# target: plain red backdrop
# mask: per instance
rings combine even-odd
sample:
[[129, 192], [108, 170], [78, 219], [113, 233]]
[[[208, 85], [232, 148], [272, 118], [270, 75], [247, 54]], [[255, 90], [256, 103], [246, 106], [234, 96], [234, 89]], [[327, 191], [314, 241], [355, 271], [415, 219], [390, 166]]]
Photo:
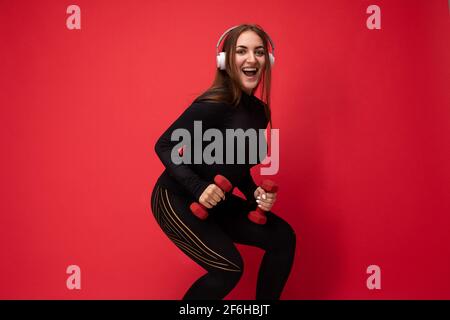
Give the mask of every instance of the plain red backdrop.
[[[215, 45], [223, 30], [245, 21], [262, 25], [276, 43], [272, 98], [274, 128], [280, 128], [280, 171], [274, 178], [281, 187], [275, 211], [293, 225], [299, 237], [295, 264], [282, 298], [286, 299], [450, 299], [450, 194], [450, 45], [449, 10], [446, 0], [420, 1], [208, 1], [79, 1], [75, 3], [81, 7], [81, 30], [68, 30], [65, 24], [68, 1], [3, 1], [0, 12], [1, 66], [0, 94], [1, 116], [0, 299], [179, 299], [203, 270], [185, 256], [161, 232], [150, 212], [150, 192], [163, 167], [153, 150], [156, 139], [211, 82], [215, 71]], [[254, 299], [257, 270], [263, 251], [239, 245], [247, 266], [242, 280], [227, 299]], [[381, 268], [381, 290], [366, 289], [366, 268], [373, 263]], [[66, 289], [67, 265], [80, 265], [82, 290]], [[366, 29], [367, 7], [373, 3], [381, 7], [381, 30]], [[262, 180], [254, 169], [255, 181]]]

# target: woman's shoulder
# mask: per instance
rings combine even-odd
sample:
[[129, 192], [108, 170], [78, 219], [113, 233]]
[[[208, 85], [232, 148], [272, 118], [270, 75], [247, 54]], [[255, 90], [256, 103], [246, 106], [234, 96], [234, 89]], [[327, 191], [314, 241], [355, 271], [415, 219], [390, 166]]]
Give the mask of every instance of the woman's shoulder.
[[257, 105], [263, 107], [267, 106], [266, 105], [262, 100], [254, 95], [251, 96], [253, 102]]
[[215, 100], [206, 98], [197, 98], [192, 101], [191, 106], [191, 107], [208, 109], [213, 110], [225, 110], [223, 111], [230, 109], [231, 105], [228, 102]]
[[197, 117], [212, 119], [219, 119], [225, 117], [230, 112], [232, 108], [227, 103], [223, 102], [207, 100], [200, 100], [194, 99], [185, 111], [193, 114]]

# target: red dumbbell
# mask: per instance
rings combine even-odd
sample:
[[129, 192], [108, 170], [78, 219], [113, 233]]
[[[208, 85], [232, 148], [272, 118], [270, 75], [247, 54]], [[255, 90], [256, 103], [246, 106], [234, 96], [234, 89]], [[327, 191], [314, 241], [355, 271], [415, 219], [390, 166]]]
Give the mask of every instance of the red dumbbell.
[[[251, 211], [248, 215], [249, 220], [257, 224], [261, 224], [262, 225], [266, 224], [267, 220], [267, 218], [265, 214], [266, 211], [262, 210], [259, 206], [255, 211]], [[278, 191], [278, 187], [275, 182], [274, 182], [270, 180], [264, 180], [261, 186], [262, 189], [269, 193], [274, 193]]]
[[[199, 218], [199, 219], [204, 220], [208, 217], [208, 212], [206, 207], [201, 204], [197, 202], [194, 202], [190, 205], [190, 209], [193, 214]], [[232, 184], [231, 183], [228, 179], [221, 175], [216, 175], [214, 179], [214, 183], [225, 193], [230, 192], [233, 188]]]

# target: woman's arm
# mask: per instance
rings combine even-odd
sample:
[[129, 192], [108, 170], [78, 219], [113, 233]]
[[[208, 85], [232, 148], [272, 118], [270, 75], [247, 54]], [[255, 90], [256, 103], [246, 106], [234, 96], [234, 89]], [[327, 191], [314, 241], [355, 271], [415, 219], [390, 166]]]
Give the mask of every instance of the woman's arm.
[[194, 103], [184, 111], [161, 136], [157, 141], [155, 145], [155, 151], [170, 175], [198, 200], [203, 191], [212, 183], [201, 179], [191, 168], [189, 164], [175, 164], [171, 158], [172, 150], [181, 141], [171, 141], [172, 132], [177, 129], [185, 129], [190, 133], [191, 153], [191, 164], [193, 160], [194, 143], [201, 143], [202, 141], [194, 141], [194, 121], [202, 121], [202, 129], [205, 130], [210, 127], [214, 127], [218, 121], [223, 118], [227, 106], [219, 103]]

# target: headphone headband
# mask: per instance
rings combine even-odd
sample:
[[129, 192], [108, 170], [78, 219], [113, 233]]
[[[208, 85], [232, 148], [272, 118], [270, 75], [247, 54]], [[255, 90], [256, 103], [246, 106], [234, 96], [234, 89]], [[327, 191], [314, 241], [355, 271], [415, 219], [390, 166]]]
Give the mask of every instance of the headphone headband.
[[[238, 27], [240, 26], [238, 25], [233, 27], [232, 27], [225, 31], [219, 39], [219, 40], [216, 46], [216, 50], [217, 56], [219, 53], [219, 47], [222, 40], [229, 32]], [[266, 37], [270, 44], [272, 50], [272, 54], [274, 54], [275, 48], [275, 46], [273, 42], [268, 34], [266, 34]]]

